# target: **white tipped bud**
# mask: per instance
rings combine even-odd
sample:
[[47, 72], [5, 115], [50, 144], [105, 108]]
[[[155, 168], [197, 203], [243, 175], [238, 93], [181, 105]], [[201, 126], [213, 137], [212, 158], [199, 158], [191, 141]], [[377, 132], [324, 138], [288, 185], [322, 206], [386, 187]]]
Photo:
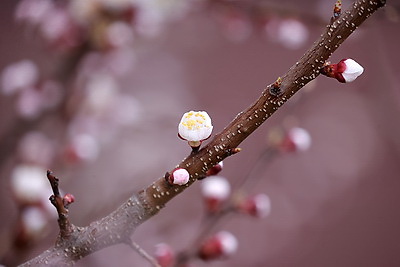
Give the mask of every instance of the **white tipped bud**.
[[[341, 74], [345, 82], [351, 82], [353, 81], [359, 76], [363, 73], [364, 69], [361, 65], [352, 59], [346, 59], [339, 62], [338, 65], [343, 64], [345, 66], [343, 71]], [[339, 65], [338, 69], [341, 69]]]
[[205, 179], [202, 183], [202, 193], [204, 197], [209, 198], [215, 198], [220, 200], [224, 200], [227, 199], [230, 193], [230, 185], [228, 181], [224, 178], [220, 176], [212, 176], [210, 177]]
[[156, 245], [155, 255], [155, 259], [156, 259], [158, 264], [162, 267], [169, 267], [173, 266], [173, 265], [175, 258], [174, 252], [173, 252], [171, 247], [167, 244], [164, 243], [160, 243]]
[[200, 146], [202, 141], [210, 137], [213, 128], [211, 119], [208, 114], [204, 111], [191, 111], [184, 114], [179, 124], [178, 129], [179, 135], [182, 139], [187, 140], [192, 147], [196, 147]]
[[297, 127], [293, 127], [288, 133], [288, 137], [294, 145], [295, 150], [298, 151], [305, 151], [309, 149], [311, 145], [311, 137], [309, 133], [305, 129]]
[[245, 199], [238, 204], [238, 209], [243, 212], [252, 216], [256, 217], [261, 218], [265, 217], [269, 215], [271, 211], [271, 202], [269, 197], [265, 194], [258, 194], [254, 196], [246, 199]]
[[237, 250], [238, 246], [238, 242], [235, 236], [229, 232], [225, 231], [221, 231], [209, 239], [204, 242], [201, 247], [199, 253], [199, 257], [204, 260], [209, 260], [227, 256], [234, 254]]
[[229, 182], [225, 178], [218, 176], [210, 176], [203, 181], [201, 186], [202, 194], [204, 197], [208, 211], [212, 212], [216, 212], [220, 210], [222, 204], [229, 196], [231, 191]]
[[346, 83], [354, 81], [355, 79], [363, 73], [364, 69], [361, 65], [352, 59], [348, 58], [349, 59], [343, 59], [337, 64], [330, 64], [330, 62], [326, 62], [324, 65], [323, 70], [322, 68], [321, 73], [329, 77], [337, 79], [339, 82]]
[[181, 168], [176, 168], [169, 177], [167, 181], [171, 184], [183, 185], [188, 183], [190, 176], [189, 172], [185, 169]]

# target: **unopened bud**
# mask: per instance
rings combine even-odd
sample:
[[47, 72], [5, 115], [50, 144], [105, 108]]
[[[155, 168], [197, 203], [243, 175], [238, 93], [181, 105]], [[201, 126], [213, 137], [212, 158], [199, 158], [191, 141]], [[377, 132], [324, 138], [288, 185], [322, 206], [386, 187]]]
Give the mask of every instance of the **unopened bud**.
[[180, 168], [178, 168], [174, 170], [173, 169], [172, 173], [168, 178], [168, 182], [172, 185], [176, 184], [177, 185], [183, 185], [189, 182], [190, 175], [186, 169]]
[[309, 149], [311, 145], [311, 137], [307, 130], [304, 129], [299, 127], [295, 127], [291, 129], [290, 129], [280, 145], [280, 148], [284, 151], [289, 151], [287, 152], [296, 151], [305, 151]]
[[156, 245], [155, 256], [155, 258], [158, 264], [162, 267], [168, 267], [173, 266], [175, 260], [175, 256], [173, 250], [172, 252], [172, 248], [168, 245], [164, 243], [161, 243]]
[[238, 203], [238, 210], [242, 212], [250, 215], [256, 217], [261, 218], [265, 217], [269, 215], [271, 211], [271, 202], [269, 197], [265, 194], [258, 194], [254, 196], [249, 198], [244, 199]]
[[68, 207], [69, 205], [75, 201], [75, 197], [71, 194], [70, 193], [66, 194], [63, 198], [63, 203], [64, 207]]
[[231, 255], [236, 252], [238, 246], [238, 242], [235, 236], [229, 232], [225, 231], [220, 231], [215, 235], [204, 242], [200, 248], [199, 253], [199, 257], [204, 260], [209, 260], [224, 257]]
[[349, 59], [343, 59], [337, 64], [331, 64], [328, 62], [326, 63], [321, 71], [321, 73], [329, 77], [337, 79], [339, 82], [346, 83], [354, 81], [355, 79], [363, 73], [364, 69], [361, 65], [352, 59], [348, 58]]
[[220, 176], [212, 176], [205, 179], [202, 183], [202, 194], [205, 200], [206, 208], [209, 212], [214, 213], [219, 211], [224, 201], [229, 197], [230, 191], [230, 185], [228, 181], [224, 178]]

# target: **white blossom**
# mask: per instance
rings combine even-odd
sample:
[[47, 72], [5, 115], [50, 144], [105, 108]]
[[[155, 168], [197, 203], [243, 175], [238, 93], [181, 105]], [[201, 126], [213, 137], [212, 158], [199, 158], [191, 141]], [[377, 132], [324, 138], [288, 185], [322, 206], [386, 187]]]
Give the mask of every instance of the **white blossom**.
[[213, 128], [211, 119], [207, 112], [203, 111], [189, 111], [183, 115], [178, 127], [179, 136], [183, 139], [188, 141], [192, 147], [199, 146], [203, 140], [207, 139], [211, 134]]
[[29, 207], [25, 209], [24, 209], [21, 215], [22, 225], [24, 227], [24, 231], [31, 236], [36, 236], [40, 234], [44, 229], [47, 224], [48, 220], [46, 214], [40, 208], [36, 207]]
[[21, 60], [6, 67], [2, 73], [1, 78], [1, 89], [4, 94], [11, 94], [19, 90], [24, 89], [27, 87], [33, 86], [38, 80], [39, 76], [39, 71], [35, 63], [29, 60]]
[[18, 200], [25, 202], [40, 202], [42, 198], [48, 198], [51, 194], [51, 189], [46, 177], [46, 170], [40, 167], [33, 165], [17, 165], [13, 170], [11, 174], [11, 187], [14, 194]]

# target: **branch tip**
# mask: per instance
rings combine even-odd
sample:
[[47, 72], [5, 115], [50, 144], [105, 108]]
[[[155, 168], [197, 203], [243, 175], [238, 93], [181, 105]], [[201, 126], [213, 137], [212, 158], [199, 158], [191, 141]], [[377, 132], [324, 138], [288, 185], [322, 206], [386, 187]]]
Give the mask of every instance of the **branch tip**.
[[331, 19], [331, 23], [333, 23], [341, 14], [342, 1], [341, 0], [337, 0], [334, 6], [333, 11], [333, 17]]

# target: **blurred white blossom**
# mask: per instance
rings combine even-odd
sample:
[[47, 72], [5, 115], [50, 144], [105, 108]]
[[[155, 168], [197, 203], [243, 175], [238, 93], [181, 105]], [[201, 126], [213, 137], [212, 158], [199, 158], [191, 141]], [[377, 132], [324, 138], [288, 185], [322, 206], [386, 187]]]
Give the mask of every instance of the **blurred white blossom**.
[[38, 80], [39, 76], [39, 72], [37, 67], [35, 63], [30, 60], [22, 60], [11, 64], [4, 69], [1, 76], [1, 89], [4, 94], [11, 94], [19, 90], [24, 89], [27, 87], [33, 86]]
[[44, 168], [34, 165], [30, 165], [19, 165], [15, 166], [11, 173], [11, 185], [12, 191], [17, 199], [22, 202], [33, 203], [41, 202], [43, 198], [48, 198], [52, 193], [46, 175], [46, 171]]
[[30, 237], [37, 237], [45, 228], [47, 224], [48, 220], [46, 213], [41, 209], [40, 208], [31, 206], [23, 209], [21, 215], [22, 226], [25, 233], [26, 234]]

